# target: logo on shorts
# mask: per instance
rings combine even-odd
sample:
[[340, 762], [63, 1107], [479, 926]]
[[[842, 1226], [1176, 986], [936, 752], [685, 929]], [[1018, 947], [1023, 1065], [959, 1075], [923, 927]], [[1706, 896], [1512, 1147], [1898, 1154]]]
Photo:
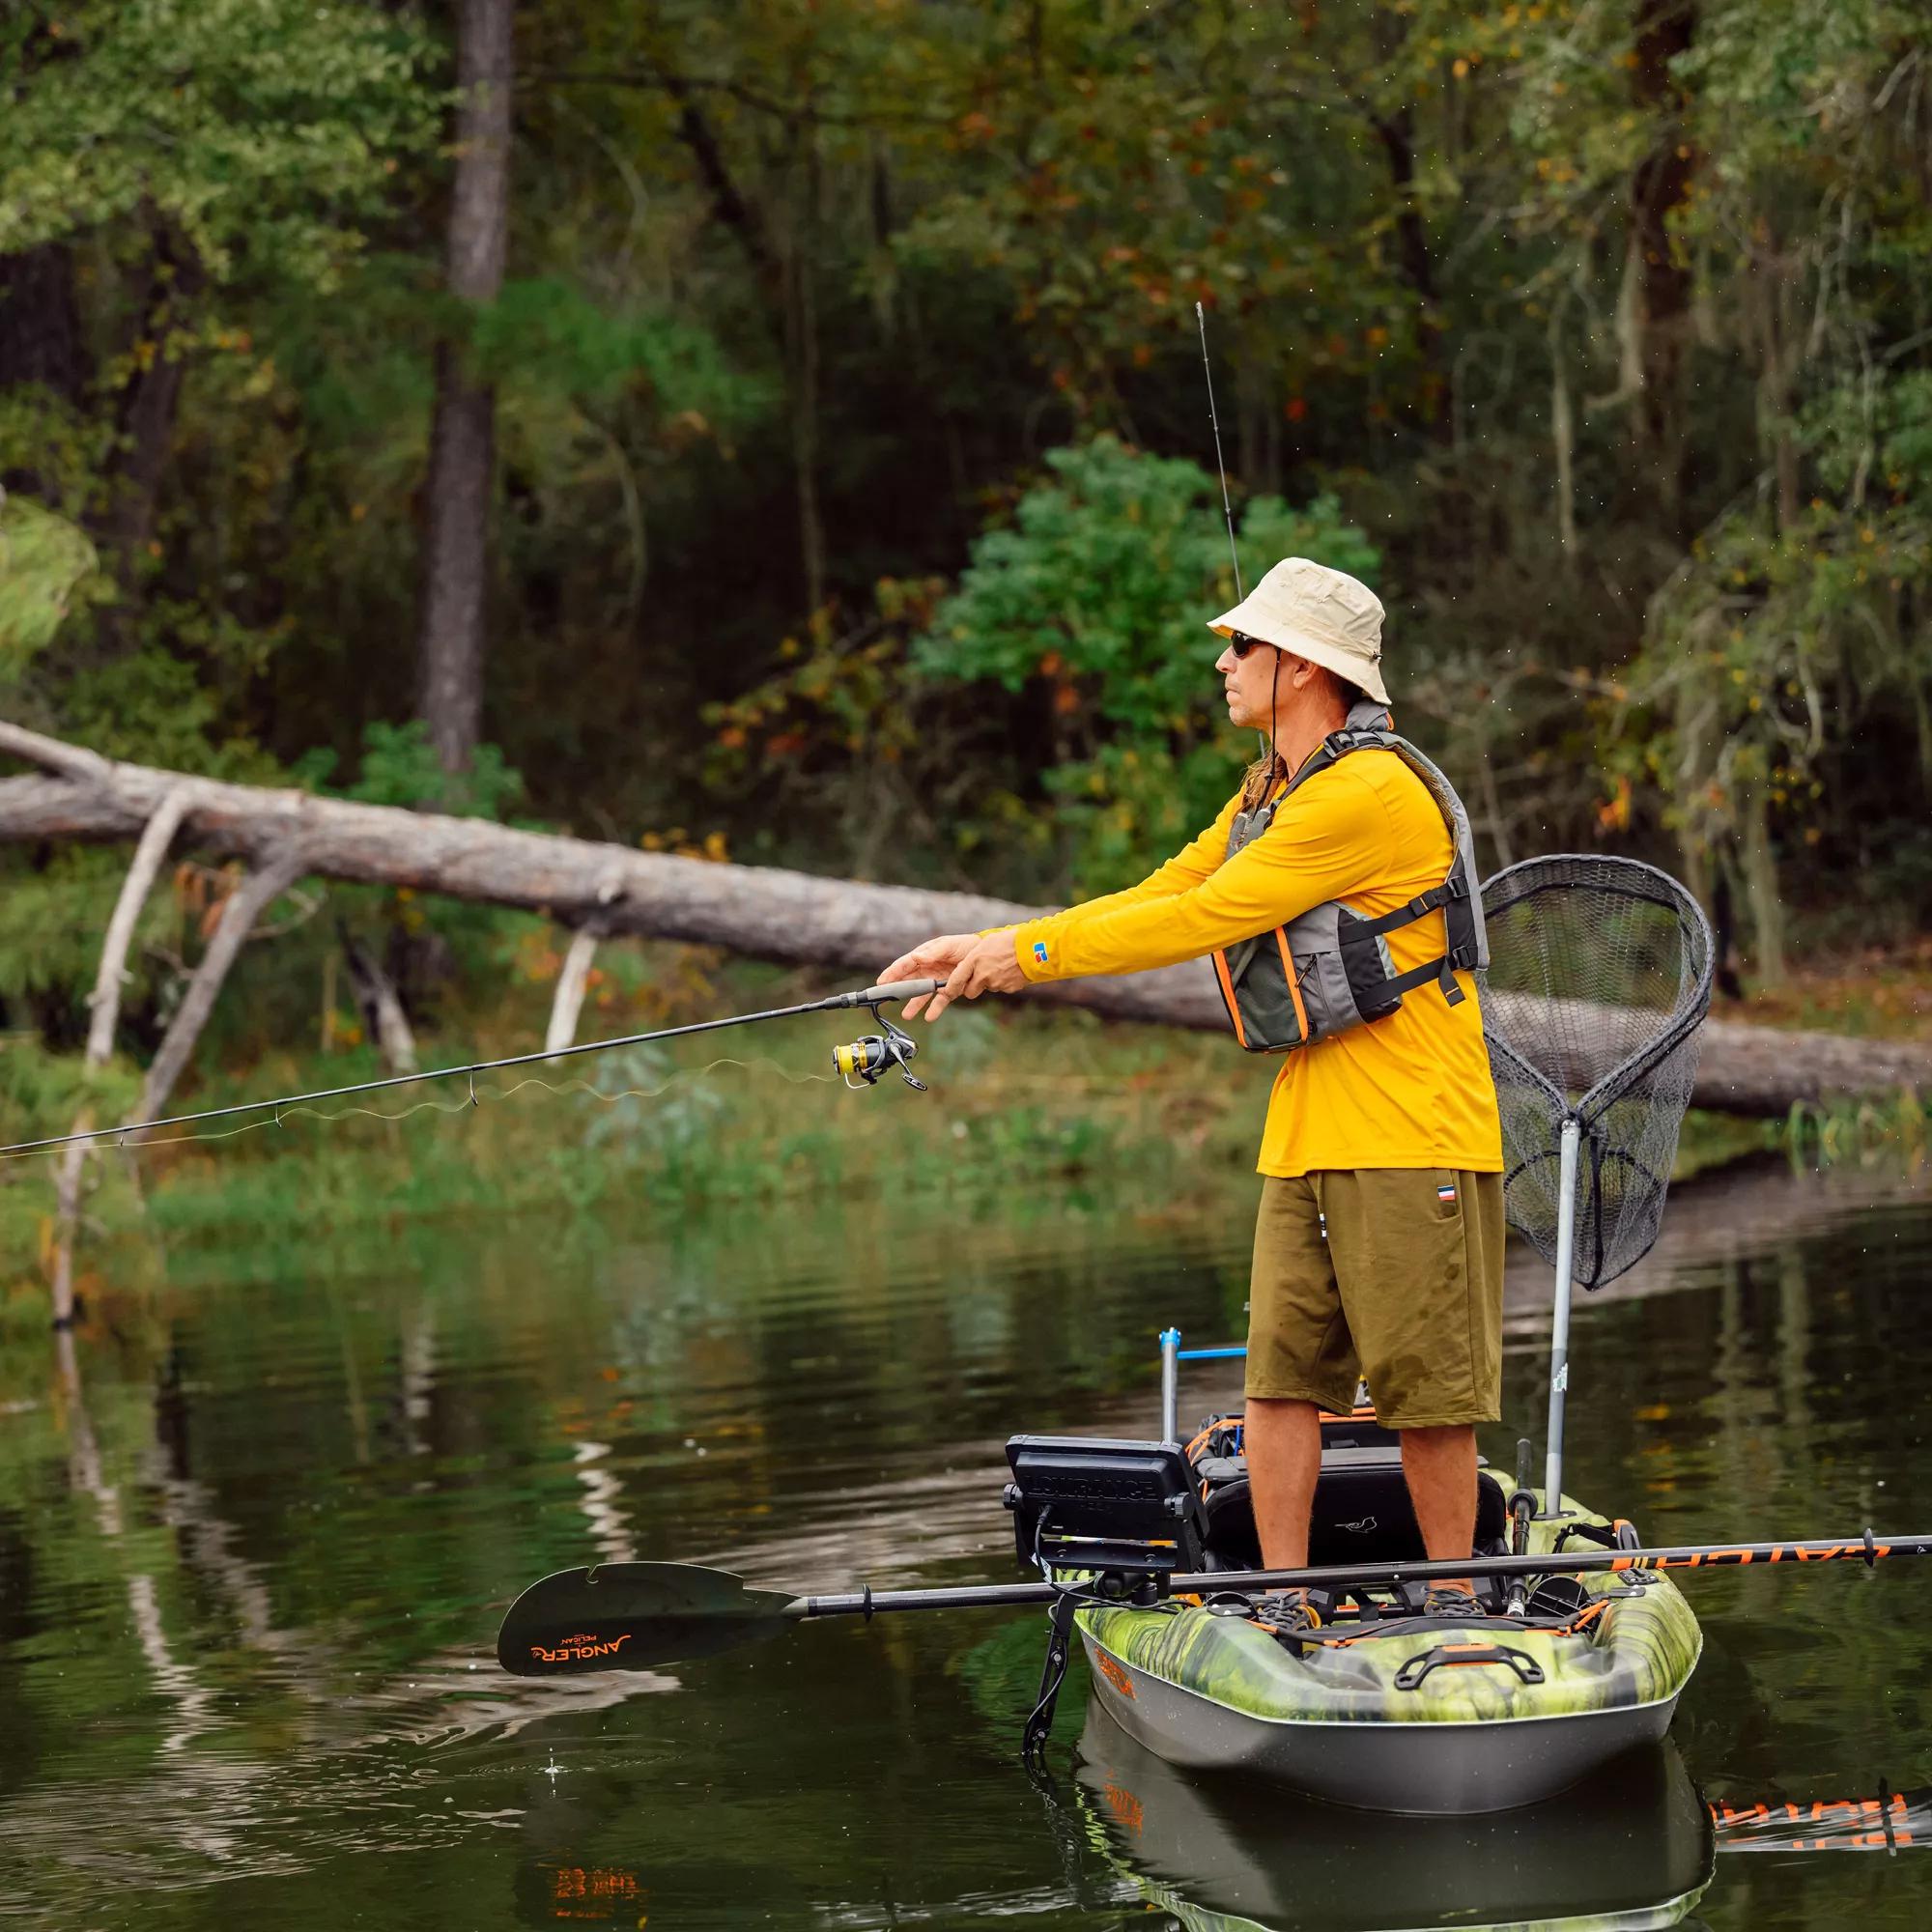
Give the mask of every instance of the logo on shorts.
[[1445, 1183], [1437, 1186], [1436, 1195], [1439, 1202], [1450, 1203], [1457, 1201], [1457, 1190], [1454, 1185]]

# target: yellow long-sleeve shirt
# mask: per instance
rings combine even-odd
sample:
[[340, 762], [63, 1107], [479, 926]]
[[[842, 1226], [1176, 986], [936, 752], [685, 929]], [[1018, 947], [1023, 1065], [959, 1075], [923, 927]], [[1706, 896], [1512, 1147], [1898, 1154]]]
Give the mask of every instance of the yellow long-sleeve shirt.
[[[1239, 802], [1232, 798], [1211, 826], [1137, 887], [1014, 928], [1015, 957], [1030, 981], [1139, 971], [1193, 959], [1265, 932], [1332, 898], [1369, 917], [1383, 916], [1442, 882], [1453, 857], [1452, 836], [1426, 786], [1394, 752], [1377, 749], [1350, 754], [1287, 796], [1266, 831], [1226, 859], [1227, 836]], [[1265, 1176], [1293, 1177], [1317, 1170], [1374, 1168], [1502, 1170], [1500, 1124], [1473, 980], [1457, 974], [1467, 998], [1451, 1008], [1433, 984], [1410, 991], [1397, 1012], [1283, 1056], [1273, 1086], [1258, 1166]], [[1441, 956], [1443, 920], [1434, 914], [1386, 936], [1398, 974]]]

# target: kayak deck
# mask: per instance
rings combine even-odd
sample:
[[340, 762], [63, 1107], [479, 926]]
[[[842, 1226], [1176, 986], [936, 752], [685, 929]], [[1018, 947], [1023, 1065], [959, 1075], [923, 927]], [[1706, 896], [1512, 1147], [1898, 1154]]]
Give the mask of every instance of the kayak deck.
[[[1067, 1586], [1027, 1746], [1033, 1749], [1071, 1634], [1080, 1636], [1099, 1702], [1133, 1738], [1179, 1765], [1241, 1767], [1307, 1794], [1362, 1807], [1418, 1813], [1470, 1813], [1519, 1806], [1562, 1789], [1633, 1746], [1662, 1736], [1701, 1652], [1701, 1634], [1685, 1598], [1659, 1569], [1565, 1570], [1565, 1555], [1601, 1564], [1637, 1542], [1633, 1525], [1602, 1517], [1563, 1495], [1551, 1511], [1524, 1470], [1513, 1494], [1485, 1467], [1478, 1468], [1471, 1554], [1550, 1562], [1514, 1582], [1480, 1575], [1467, 1608], [1429, 1611], [1427, 1586], [1406, 1573], [1425, 1556], [1402, 1467], [1400, 1438], [1365, 1406], [1321, 1419], [1321, 1461], [1313, 1507], [1308, 1565], [1332, 1582], [1310, 1593], [1315, 1628], [1276, 1627], [1282, 1609], [1249, 1588], [1214, 1591], [1212, 1578], [1264, 1572], [1239, 1415], [1211, 1415], [1190, 1442], [1017, 1436], [1008, 1443], [1016, 1553]], [[1185, 1575], [1199, 1594], [1170, 1594], [1162, 1577]]]
[[[1251, 1616], [1178, 1600], [1151, 1608], [1090, 1606], [1076, 1617], [1101, 1704], [1140, 1743], [1179, 1764], [1243, 1767], [1313, 1795], [1370, 1808], [1428, 1813], [1487, 1811], [1527, 1804], [1562, 1788], [1635, 1744], [1662, 1737], [1701, 1651], [1701, 1634], [1686, 1601], [1665, 1576], [1602, 1572], [1574, 1581], [1575, 1611], [1526, 1620], [1492, 1613], [1466, 1619], [1409, 1614], [1413, 1597], [1366, 1592], [1311, 1636], [1286, 1641]], [[1529, 1552], [1557, 1555], [1583, 1523], [1606, 1532], [1612, 1525], [1565, 1497], [1561, 1514], [1531, 1521]]]

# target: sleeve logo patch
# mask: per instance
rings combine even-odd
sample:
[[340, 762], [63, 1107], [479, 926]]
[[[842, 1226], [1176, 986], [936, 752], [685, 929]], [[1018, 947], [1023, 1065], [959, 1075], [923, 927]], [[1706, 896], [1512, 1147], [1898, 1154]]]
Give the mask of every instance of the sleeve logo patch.
[[1048, 950], [1046, 944], [1042, 941], [1034, 941], [1032, 951], [1036, 962], [1043, 965], [1048, 962]]

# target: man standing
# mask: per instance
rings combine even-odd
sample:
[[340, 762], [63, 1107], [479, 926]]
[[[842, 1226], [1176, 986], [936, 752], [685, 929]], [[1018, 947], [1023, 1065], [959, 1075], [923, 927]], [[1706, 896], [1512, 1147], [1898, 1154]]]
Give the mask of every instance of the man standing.
[[[952, 1001], [1052, 980], [1151, 969], [1213, 953], [1242, 1043], [1252, 1045], [1226, 965], [1248, 941], [1279, 935], [1281, 1005], [1301, 1022], [1274, 1083], [1258, 1167], [1264, 1179], [1254, 1248], [1246, 1375], [1245, 1447], [1262, 1553], [1269, 1567], [1304, 1566], [1321, 1452], [1320, 1410], [1347, 1412], [1365, 1374], [1380, 1421], [1400, 1432], [1405, 1476], [1429, 1556], [1450, 1560], [1472, 1554], [1477, 1464], [1474, 1424], [1499, 1418], [1503, 1202], [1500, 1124], [1467, 949], [1445, 943], [1445, 927], [1474, 881], [1457, 862], [1461, 808], [1399, 751], [1352, 728], [1386, 722], [1380, 667], [1382, 606], [1359, 581], [1303, 558], [1287, 558], [1210, 627], [1228, 640], [1217, 661], [1232, 723], [1266, 733], [1270, 749], [1208, 829], [1136, 887], [1010, 929], [938, 937], [894, 962], [880, 978], [945, 977], [943, 990], [905, 1009], [935, 1019]], [[1358, 1011], [1308, 1014], [1323, 989], [1359, 978], [1363, 956], [1408, 986], [1393, 1009], [1370, 987]], [[1352, 936], [1354, 969], [1331, 972], [1290, 946], [1326, 916]], [[1468, 1608], [1463, 1587], [1435, 1593], [1434, 1608]]]

